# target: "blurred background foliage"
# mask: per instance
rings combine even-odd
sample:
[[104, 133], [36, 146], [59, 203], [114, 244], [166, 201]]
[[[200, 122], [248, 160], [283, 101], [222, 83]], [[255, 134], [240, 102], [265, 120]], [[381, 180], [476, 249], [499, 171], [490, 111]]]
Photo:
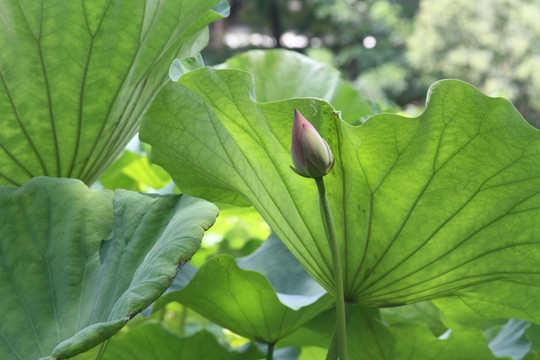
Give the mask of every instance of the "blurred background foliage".
[[434, 81], [444, 78], [456, 78], [470, 83], [491, 96], [503, 96], [509, 99], [532, 125], [540, 127], [540, 78], [540, 72], [536, 71], [540, 64], [540, 7], [537, 0], [487, 0], [480, 2], [465, 0], [362, 0], [230, 0], [231, 15], [211, 25], [210, 44], [202, 54], [208, 65], [221, 63], [231, 56], [250, 49], [282, 47], [292, 49], [335, 66], [342, 72], [344, 78], [350, 82], [368, 99], [379, 102], [386, 99], [404, 109], [422, 109], [427, 89]]

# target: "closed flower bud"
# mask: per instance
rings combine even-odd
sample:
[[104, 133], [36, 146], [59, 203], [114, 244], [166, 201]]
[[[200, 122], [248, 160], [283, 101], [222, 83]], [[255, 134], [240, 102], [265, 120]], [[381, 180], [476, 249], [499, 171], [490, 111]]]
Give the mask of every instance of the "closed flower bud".
[[294, 166], [290, 168], [302, 176], [312, 178], [319, 178], [329, 173], [334, 164], [332, 153], [327, 143], [319, 134], [310, 122], [296, 109], [295, 111], [292, 133], [291, 153]]

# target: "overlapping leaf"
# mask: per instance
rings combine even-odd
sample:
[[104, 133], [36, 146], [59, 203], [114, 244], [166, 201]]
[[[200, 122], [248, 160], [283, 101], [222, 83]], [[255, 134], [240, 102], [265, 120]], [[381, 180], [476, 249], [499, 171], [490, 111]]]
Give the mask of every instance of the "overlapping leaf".
[[[290, 170], [290, 134], [294, 107], [298, 108], [318, 129], [333, 150], [337, 163], [325, 180], [336, 224], [343, 262], [346, 298], [370, 307], [383, 307], [441, 298], [451, 304], [461, 301], [488, 317], [505, 316], [540, 321], [540, 313], [534, 300], [540, 296], [540, 229], [537, 225], [540, 213], [540, 132], [530, 127], [507, 100], [486, 97], [470, 85], [457, 81], [442, 81], [431, 87], [425, 112], [416, 119], [387, 114], [375, 116], [359, 127], [350, 126], [339, 119], [330, 104], [314, 99], [295, 99], [272, 103], [257, 103], [250, 97], [253, 78], [246, 72], [204, 68], [186, 74], [163, 89], [143, 121], [141, 138], [153, 145], [153, 160], [164, 167], [186, 192], [215, 200], [253, 204], [311, 275], [327, 289], [333, 291], [330, 255], [319, 214], [315, 183], [310, 179], [300, 178]], [[471, 304], [469, 298], [478, 299]]]
[[75, 177], [92, 183], [120, 153], [137, 130], [141, 116], [157, 92], [168, 79], [167, 70], [174, 57], [193, 56], [207, 44], [206, 25], [224, 15], [212, 10], [219, 0], [184, 1], [175, 0], [126, 2], [114, 0], [66, 1], [0, 0], [0, 7], [0, 119], [0, 185], [18, 185], [35, 176]]
[[[412, 359], [419, 360], [436, 359], [440, 360], [463, 359], [474, 359], [493, 360], [497, 357], [491, 352], [484, 336], [479, 329], [453, 331], [443, 338], [436, 337], [425, 324], [414, 321], [403, 321], [388, 325], [382, 322], [378, 310], [354, 306], [351, 315], [347, 332], [349, 356], [353, 359], [362, 360], [399, 360]], [[328, 347], [334, 331], [327, 325], [335, 322], [335, 313], [331, 310], [318, 316], [303, 327], [280, 342], [277, 346], [287, 346], [294, 344], [304, 347], [311, 346]], [[313, 359], [325, 359], [324, 355]]]
[[172, 301], [177, 301], [188, 306], [216, 323], [250, 339], [273, 344], [331, 306], [334, 300], [310, 277], [274, 234], [254, 253], [237, 261], [229, 255], [218, 255], [208, 260], [187, 283], [183, 273], [175, 281], [175, 289], [181, 288], [181, 290], [171, 291], [156, 303], [155, 310]]
[[147, 192], [149, 187], [156, 189], [161, 189], [171, 182], [171, 180], [167, 173], [159, 167], [149, 163], [147, 156], [140, 155], [126, 150], [118, 160], [108, 167], [104, 174], [100, 177], [100, 181], [105, 188], [112, 189], [120, 188], [128, 190]]
[[98, 345], [123, 327], [126, 322], [153, 302], [167, 289], [177, 272], [177, 267], [189, 259], [199, 247], [204, 230], [212, 225], [217, 214], [217, 208], [208, 202], [185, 195], [153, 196], [121, 190], [114, 192], [90, 191], [81, 181], [70, 179], [55, 179], [40, 177], [30, 181], [20, 188], [0, 187], [0, 288], [2, 295], [0, 303], [5, 312], [0, 323], [0, 359], [67, 359]]
[[354, 88], [341, 78], [338, 70], [325, 63], [317, 61], [297, 52], [278, 49], [276, 50], [252, 50], [228, 59], [222, 66], [228, 68], [246, 70], [253, 75], [255, 82], [254, 88], [257, 101], [264, 102], [281, 100], [298, 97], [314, 97], [326, 100], [334, 105], [342, 114], [343, 119], [352, 124], [359, 124], [362, 119], [373, 114], [370, 104]]

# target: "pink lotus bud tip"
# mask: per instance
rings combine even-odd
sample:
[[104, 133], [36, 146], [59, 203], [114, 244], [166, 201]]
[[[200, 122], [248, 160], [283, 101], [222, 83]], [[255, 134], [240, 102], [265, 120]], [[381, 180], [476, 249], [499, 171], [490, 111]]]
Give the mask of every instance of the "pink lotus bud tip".
[[298, 174], [305, 177], [314, 178], [319, 178], [329, 173], [333, 167], [334, 163], [334, 159], [328, 143], [322, 138], [310, 122], [296, 109], [295, 110], [292, 134], [291, 153], [294, 166], [290, 168]]

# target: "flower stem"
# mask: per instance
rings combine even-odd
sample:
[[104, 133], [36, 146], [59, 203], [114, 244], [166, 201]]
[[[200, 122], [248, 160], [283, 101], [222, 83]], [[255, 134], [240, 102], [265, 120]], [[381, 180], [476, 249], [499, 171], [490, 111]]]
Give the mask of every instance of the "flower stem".
[[344, 287], [339, 248], [333, 220], [324, 185], [323, 176], [315, 179], [318, 189], [321, 214], [329, 245], [332, 257], [334, 277], [334, 283], [336, 302], [336, 306], [337, 324], [336, 324], [339, 355], [340, 360], [347, 360], [347, 342], [346, 329], [347, 325], [344, 295]]
[[274, 348], [275, 344], [271, 343], [273, 344], [267, 344], [267, 349], [266, 360], [273, 360], [273, 356]]
[[[325, 360], [337, 360], [339, 356], [338, 343], [338, 328], [336, 327], [334, 331], [329, 349]], [[346, 326], [348, 326], [349, 319], [352, 311], [353, 303], [347, 302], [345, 302], [346, 316]]]

